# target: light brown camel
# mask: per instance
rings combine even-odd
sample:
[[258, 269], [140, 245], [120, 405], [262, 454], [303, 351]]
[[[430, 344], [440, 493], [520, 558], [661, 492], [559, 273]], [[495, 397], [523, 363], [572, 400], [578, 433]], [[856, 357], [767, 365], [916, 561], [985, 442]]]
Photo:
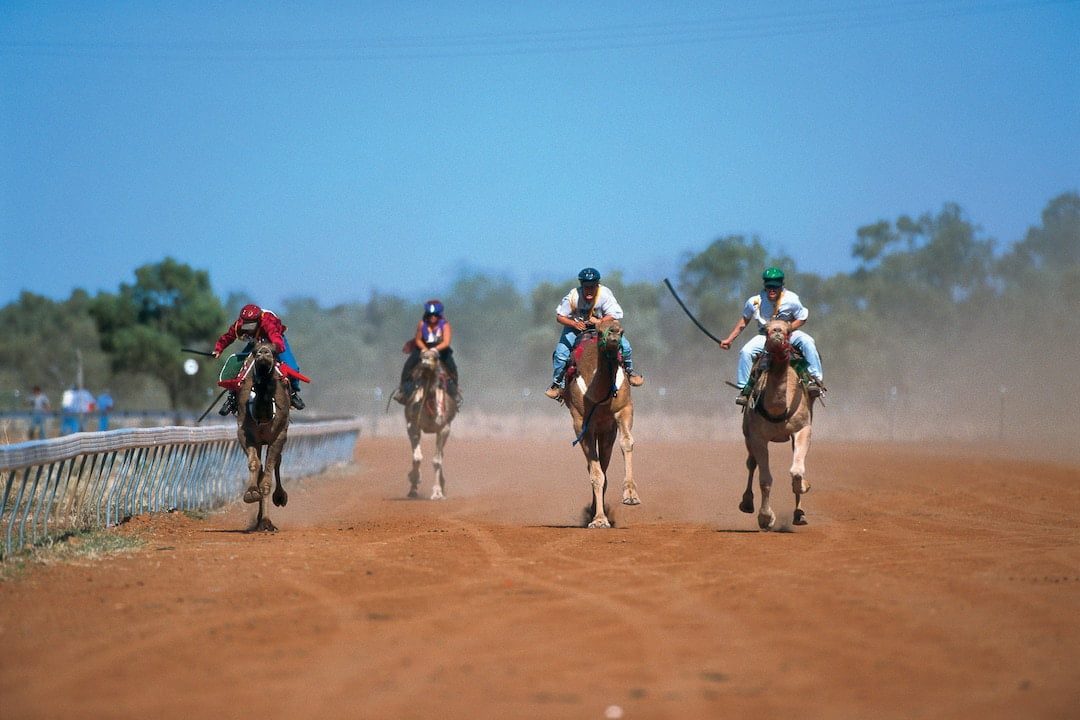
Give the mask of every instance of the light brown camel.
[[770, 506], [772, 475], [769, 468], [769, 442], [791, 442], [793, 452], [790, 473], [795, 496], [794, 525], [806, 525], [805, 514], [801, 507], [801, 496], [811, 489], [805, 478], [805, 460], [810, 446], [814, 400], [791, 363], [790, 323], [782, 320], [772, 320], [765, 325], [765, 352], [769, 357], [767, 369], [761, 373], [747, 406], [743, 411], [743, 432], [748, 454], [746, 465], [748, 472], [747, 484], [739, 509], [747, 514], [754, 512], [753, 481], [755, 467], [759, 472], [761, 502], [758, 517], [759, 527], [764, 530], [772, 529], [776, 516]]
[[611, 528], [604, 503], [607, 481], [606, 475], [616, 438], [620, 436], [620, 444], [624, 460], [623, 504], [636, 505], [640, 503], [633, 477], [632, 464], [633, 437], [631, 433], [633, 422], [633, 405], [630, 387], [618, 355], [623, 329], [617, 320], [598, 323], [595, 333], [583, 333], [574, 351], [574, 364], [567, 374], [563, 399], [570, 411], [577, 439], [585, 456], [592, 489], [592, 502], [587, 512], [591, 517], [588, 528]]
[[[276, 368], [277, 357], [273, 343], [259, 342], [253, 346], [249, 360], [250, 368], [246, 367], [241, 371], [243, 379], [238, 388], [237, 429], [239, 443], [247, 456], [251, 482], [243, 497], [245, 502], [259, 504], [257, 517], [251, 531], [277, 531], [268, 514], [269, 497], [271, 493], [271, 470], [276, 484], [272, 497], [274, 505], [281, 507], [286, 505], [288, 496], [281, 483], [280, 472], [281, 455], [286, 442], [290, 410], [289, 383]], [[261, 457], [265, 447], [265, 458]]]
[[420, 445], [422, 433], [435, 434], [435, 448], [432, 461], [435, 473], [435, 478], [431, 499], [436, 500], [445, 499], [444, 449], [451, 431], [451, 424], [457, 412], [457, 403], [452, 393], [448, 391], [448, 373], [437, 351], [429, 348], [421, 352], [419, 361], [412, 373], [413, 393], [406, 401], [404, 411], [408, 434], [412, 447], [412, 466], [409, 476], [410, 487], [408, 497], [417, 498], [420, 479], [420, 466], [423, 458]]

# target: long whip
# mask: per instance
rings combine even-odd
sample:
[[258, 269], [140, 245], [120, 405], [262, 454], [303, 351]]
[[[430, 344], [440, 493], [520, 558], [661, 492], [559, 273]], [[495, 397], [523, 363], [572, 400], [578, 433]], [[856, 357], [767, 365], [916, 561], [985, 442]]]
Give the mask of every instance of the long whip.
[[722, 341], [713, 334], [698, 321], [679, 296], [674, 288], [666, 277], [663, 281], [679, 305], [694, 324], [706, 335], [718, 344]]

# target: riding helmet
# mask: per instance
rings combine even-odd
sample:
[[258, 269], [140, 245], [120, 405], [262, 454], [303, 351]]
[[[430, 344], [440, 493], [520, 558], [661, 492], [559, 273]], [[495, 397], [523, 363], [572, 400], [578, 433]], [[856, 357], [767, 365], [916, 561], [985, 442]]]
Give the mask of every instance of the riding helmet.
[[783, 270], [777, 267], [770, 267], [765, 269], [762, 276], [763, 281], [767, 285], [771, 283], [775, 285], [778, 283], [782, 285], [785, 278]]
[[240, 316], [241, 321], [248, 321], [257, 320], [261, 317], [262, 311], [259, 306], [252, 304], [247, 304], [241, 309]]
[[599, 271], [591, 267], [587, 267], [579, 271], [578, 278], [582, 285], [589, 285], [598, 283], [601, 278]]
[[438, 300], [429, 300], [424, 305], [424, 315], [426, 316], [433, 315], [437, 317], [443, 317], [444, 305]]

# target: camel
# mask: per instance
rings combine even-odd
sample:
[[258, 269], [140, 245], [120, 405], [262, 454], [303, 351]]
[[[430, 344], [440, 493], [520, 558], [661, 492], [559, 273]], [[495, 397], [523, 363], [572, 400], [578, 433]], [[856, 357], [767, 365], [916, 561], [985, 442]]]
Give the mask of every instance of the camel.
[[435, 472], [435, 481], [430, 499], [435, 500], [445, 499], [445, 476], [443, 468], [444, 448], [450, 434], [452, 422], [457, 412], [456, 398], [448, 390], [448, 375], [437, 350], [427, 349], [420, 353], [420, 360], [412, 372], [412, 378], [414, 390], [406, 402], [404, 411], [408, 434], [412, 448], [412, 468], [408, 475], [410, 484], [408, 497], [417, 498], [420, 479], [420, 466], [423, 458], [420, 446], [422, 433], [435, 434], [435, 449], [432, 461]]
[[[241, 371], [242, 380], [238, 386], [237, 433], [239, 442], [248, 459], [250, 483], [243, 496], [245, 503], [259, 503], [257, 519], [251, 530], [273, 532], [277, 529], [268, 516], [268, 498], [271, 494], [271, 469], [276, 483], [272, 498], [274, 505], [284, 507], [289, 499], [280, 479], [280, 465], [283, 448], [286, 442], [290, 410], [289, 384], [287, 379], [277, 367], [276, 350], [272, 342], [259, 342], [253, 347], [249, 361], [251, 367]], [[265, 447], [265, 458], [260, 457]]]
[[632, 470], [632, 453], [634, 442], [631, 432], [633, 421], [633, 405], [630, 387], [618, 355], [623, 328], [617, 319], [598, 323], [595, 332], [583, 333], [574, 351], [574, 363], [567, 373], [563, 399], [570, 411], [577, 439], [585, 456], [593, 494], [591, 504], [587, 511], [591, 517], [588, 528], [611, 528], [611, 522], [607, 516], [604, 500], [607, 484], [607, 472], [615, 440], [619, 435], [624, 464], [623, 504], [640, 505]]
[[760, 530], [770, 530], [775, 522], [775, 515], [770, 506], [772, 477], [769, 466], [769, 442], [791, 442], [794, 451], [790, 472], [795, 500], [793, 525], [807, 525], [805, 513], [801, 506], [801, 497], [811, 489], [805, 478], [805, 460], [810, 446], [814, 398], [791, 364], [790, 323], [782, 320], [772, 320], [765, 325], [765, 352], [768, 356], [768, 367], [759, 376], [749, 403], [743, 411], [743, 433], [748, 454], [746, 465], [748, 472], [747, 486], [739, 506], [741, 512], [754, 513], [753, 483], [754, 471], [758, 468], [761, 497], [758, 522]]

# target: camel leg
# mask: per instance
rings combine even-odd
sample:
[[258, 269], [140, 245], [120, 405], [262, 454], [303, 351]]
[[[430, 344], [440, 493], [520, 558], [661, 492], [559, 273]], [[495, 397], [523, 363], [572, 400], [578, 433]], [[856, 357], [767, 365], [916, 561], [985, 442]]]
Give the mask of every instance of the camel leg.
[[795, 496], [795, 505], [793, 524], [798, 525], [807, 525], [805, 514], [801, 507], [801, 496], [810, 490], [810, 486], [805, 479], [805, 460], [809, 450], [811, 435], [811, 426], [807, 425], [793, 435], [792, 439], [793, 453], [793, 459], [790, 471], [792, 482], [792, 489]]
[[432, 500], [440, 500], [445, 499], [444, 488], [445, 490], [445, 477], [443, 468], [444, 448], [450, 433], [450, 425], [444, 425], [436, 435], [436, 443], [433, 458], [433, 464], [435, 472], [435, 481], [431, 497]]
[[255, 524], [252, 528], [250, 532], [275, 532], [277, 529], [270, 519], [268, 513], [269, 500], [267, 496], [261, 496], [258, 502], [258, 513]]
[[753, 482], [755, 470], [757, 469], [757, 462], [754, 457], [748, 438], [746, 441], [747, 454], [746, 465], [748, 472], [746, 488], [738, 507], [740, 511], [749, 514], [754, 513], [754, 505]]
[[281, 448], [273, 448], [272, 451], [268, 448], [267, 466], [274, 468], [275, 488], [272, 497], [274, 506], [283, 507], [288, 503], [288, 495], [283, 486], [280, 475], [281, 452]]
[[762, 438], [754, 438], [748, 442], [754, 460], [758, 467], [759, 483], [761, 498], [758, 516], [758, 524], [760, 529], [765, 530], [771, 529], [775, 522], [775, 515], [770, 506], [771, 487], [773, 478], [770, 471], [768, 441]]
[[264, 495], [269, 493], [269, 483], [264, 494], [263, 489], [263, 469], [260, 457], [260, 448], [256, 445], [247, 446], [248, 467], [250, 479], [250, 483], [244, 494], [243, 499], [245, 503], [252, 503], [259, 502]]
[[640, 502], [633, 476], [632, 453], [634, 444], [634, 440], [631, 433], [632, 417], [627, 418], [621, 412], [618, 418], [620, 429], [620, 444], [624, 460], [624, 476], [623, 503], [629, 505], [638, 505]]
[[590, 510], [592, 518], [588, 524], [588, 528], [610, 528], [611, 524], [605, 513], [604, 502], [604, 496], [606, 488], [606, 477], [597, 451], [598, 439], [592, 432], [582, 439], [581, 445], [586, 458], [592, 492], [592, 504]]
[[412, 498], [418, 497], [418, 490], [420, 479], [420, 468], [422, 460], [421, 439], [421, 432], [418, 423], [409, 422], [408, 425], [408, 433], [412, 449], [412, 466], [408, 476], [410, 487], [407, 497]]

